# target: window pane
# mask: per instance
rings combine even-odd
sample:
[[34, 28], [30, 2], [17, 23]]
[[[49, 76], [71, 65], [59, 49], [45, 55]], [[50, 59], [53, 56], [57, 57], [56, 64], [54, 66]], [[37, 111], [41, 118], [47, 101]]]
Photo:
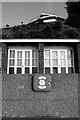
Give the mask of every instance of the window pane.
[[52, 51], [52, 58], [58, 58], [58, 52], [56, 51]]
[[10, 57], [8, 58], [15, 58], [15, 50], [10, 50]]
[[57, 59], [53, 59], [52, 62], [52, 66], [58, 66], [58, 60]]
[[17, 51], [17, 58], [22, 58], [22, 51]]
[[50, 61], [51, 60], [47, 59], [45, 61], [45, 66], [50, 66]]
[[29, 68], [27, 66], [25, 69], [25, 74], [29, 74]]
[[9, 66], [15, 66], [15, 60], [14, 59], [10, 59], [9, 62]]
[[45, 58], [50, 58], [50, 50], [45, 50]]
[[32, 58], [38, 58], [37, 50], [32, 50]]
[[17, 68], [17, 74], [21, 74], [22, 72], [22, 68]]
[[60, 58], [65, 58], [65, 51], [60, 51]]
[[25, 58], [30, 58], [30, 51], [25, 51]]
[[30, 59], [25, 59], [25, 66], [30, 66]]
[[14, 67], [9, 67], [9, 74], [14, 74]]
[[17, 66], [22, 66], [22, 59], [17, 59]]
[[74, 67], [68, 67], [68, 73], [74, 73], [73, 68]]
[[58, 73], [58, 68], [57, 67], [53, 67], [53, 73]]
[[68, 50], [67, 53], [67, 57], [69, 58], [73, 58], [73, 51], [72, 50]]
[[68, 59], [68, 66], [73, 66], [73, 59]]
[[32, 66], [38, 66], [37, 59], [33, 59], [32, 62]]
[[32, 73], [37, 73], [37, 67], [32, 67]]
[[45, 74], [50, 74], [50, 69], [51, 68], [47, 67], [45, 69]]
[[61, 73], [64, 73], [62, 74], [66, 73], [66, 67], [61, 67]]
[[60, 62], [61, 60], [61, 66], [66, 66], [66, 62], [65, 59], [61, 59]]

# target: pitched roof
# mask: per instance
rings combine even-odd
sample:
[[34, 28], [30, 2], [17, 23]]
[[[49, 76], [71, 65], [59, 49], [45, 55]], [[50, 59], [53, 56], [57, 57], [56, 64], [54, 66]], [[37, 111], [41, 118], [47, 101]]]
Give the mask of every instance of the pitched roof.
[[54, 22], [58, 20], [64, 21], [63, 20], [65, 19], [54, 14], [50, 14], [42, 13], [41, 14], [39, 17], [37, 17], [29, 22], [30, 23], [37, 22], [35, 23], [44, 22], [42, 23]]

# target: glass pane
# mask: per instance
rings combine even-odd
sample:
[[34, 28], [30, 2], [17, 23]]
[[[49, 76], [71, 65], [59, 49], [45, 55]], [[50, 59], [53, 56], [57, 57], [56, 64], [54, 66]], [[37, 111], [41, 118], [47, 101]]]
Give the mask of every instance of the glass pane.
[[37, 59], [33, 59], [32, 62], [32, 66], [38, 66]]
[[30, 58], [30, 51], [25, 51], [25, 58]]
[[15, 60], [14, 59], [10, 59], [9, 62], [9, 66], [14, 66], [15, 64]]
[[32, 67], [32, 73], [37, 73], [37, 67]]
[[74, 67], [68, 67], [68, 73], [74, 73], [73, 68]]
[[68, 50], [67, 53], [67, 57], [69, 58], [73, 58], [73, 51], [72, 50]]
[[17, 66], [22, 66], [22, 59], [17, 59]]
[[50, 58], [50, 50], [45, 50], [45, 58]]
[[53, 73], [58, 73], [58, 68], [57, 67], [53, 67]]
[[64, 73], [62, 74], [66, 73], [66, 67], [61, 67], [61, 73]]
[[29, 74], [29, 68], [26, 67], [25, 70], [25, 74]]
[[14, 67], [9, 67], [9, 74], [14, 74]]
[[65, 51], [60, 51], [60, 58], [65, 58]]
[[50, 74], [50, 69], [51, 68], [47, 67], [45, 69], [45, 74]]
[[68, 59], [68, 66], [73, 66], [73, 59]]
[[58, 66], [58, 60], [57, 59], [53, 59], [52, 62], [52, 66]]
[[51, 60], [47, 59], [45, 61], [45, 66], [50, 66], [50, 61]]
[[30, 66], [30, 59], [25, 59], [25, 66]]
[[17, 58], [22, 58], [22, 51], [17, 51]]
[[38, 58], [37, 50], [32, 50], [32, 58]]
[[61, 66], [66, 66], [66, 60], [64, 59], [59, 60], [61, 61]]
[[10, 50], [10, 57], [8, 58], [15, 58], [15, 50]]
[[52, 58], [58, 58], [58, 52], [56, 51], [52, 51]]
[[17, 68], [17, 74], [22, 74], [22, 68]]

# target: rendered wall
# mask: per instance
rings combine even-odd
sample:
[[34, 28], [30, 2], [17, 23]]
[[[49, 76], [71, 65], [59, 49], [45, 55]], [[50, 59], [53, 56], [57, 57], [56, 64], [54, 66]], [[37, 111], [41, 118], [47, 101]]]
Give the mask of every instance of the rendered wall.
[[2, 58], [1, 60], [2, 56], [2, 43], [0, 43], [0, 120], [1, 120], [2, 116], [2, 64], [1, 66], [2, 62]]
[[79, 72], [78, 79], [78, 106], [79, 110], [78, 108], [78, 114], [80, 118], [80, 41], [77, 46], [78, 56], [78, 68]]
[[0, 120], [1, 120], [2, 116], [2, 74], [0, 74]]
[[33, 75], [11, 75], [3, 74], [2, 79], [2, 116], [5, 117], [51, 117], [78, 117], [78, 74], [66, 74], [62, 75], [57, 74], [51, 75], [52, 81], [51, 85], [52, 85], [50, 92], [37, 92], [33, 91], [32, 86], [32, 79]]
[[[50, 92], [37, 92], [33, 91], [32, 86], [32, 79], [33, 75], [7, 75], [7, 48], [6, 44], [3, 44], [2, 51], [2, 70], [3, 74], [2, 79], [2, 116], [5, 117], [44, 117], [78, 117], [80, 110], [79, 105], [80, 107], [79, 100], [79, 93], [80, 89], [79, 85], [80, 75], [80, 45], [78, 42], [77, 46], [77, 50], [75, 51], [76, 59], [78, 55], [78, 62], [76, 62], [77, 60], [75, 59], [76, 67], [78, 63], [78, 68], [79, 74], [60, 74], [62, 75], [57, 74], [51, 75], [52, 77], [52, 84], [51, 82], [52, 87]], [[39, 73], [43, 73], [43, 51], [44, 45], [39, 44]], [[78, 51], [78, 54], [76, 54], [77, 53]], [[76, 49], [76, 45], [75, 48]]]

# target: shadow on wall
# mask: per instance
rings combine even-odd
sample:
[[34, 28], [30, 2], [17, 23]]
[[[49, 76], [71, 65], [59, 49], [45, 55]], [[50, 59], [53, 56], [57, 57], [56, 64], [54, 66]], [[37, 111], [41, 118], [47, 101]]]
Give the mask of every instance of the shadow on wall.
[[2, 118], [2, 120], [79, 120], [80, 118], [49, 118], [45, 117], [47, 118]]

